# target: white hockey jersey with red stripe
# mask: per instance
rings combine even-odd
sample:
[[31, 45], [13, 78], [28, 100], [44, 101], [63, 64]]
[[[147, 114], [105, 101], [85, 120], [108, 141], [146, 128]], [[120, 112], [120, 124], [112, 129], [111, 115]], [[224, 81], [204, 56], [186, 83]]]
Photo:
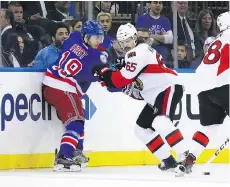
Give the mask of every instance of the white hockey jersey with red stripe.
[[140, 44], [128, 52], [125, 57], [126, 66], [119, 71], [112, 73], [112, 79], [111, 77], [113, 83], [116, 88], [120, 88], [125, 86], [136, 80], [139, 85], [141, 95], [147, 103], [153, 105], [158, 94], [163, 91], [170, 86], [178, 82], [178, 77], [176, 72], [171, 69], [167, 68], [164, 64], [163, 57], [152, 48], [148, 45], [143, 43], [144, 44]]
[[230, 76], [229, 67], [230, 59], [229, 54], [230, 46], [229, 48], [230, 42], [230, 29], [228, 29], [219, 34], [209, 47], [207, 52], [204, 57], [200, 65], [197, 69], [196, 71], [198, 79], [202, 79], [203, 85], [202, 84], [202, 89], [203, 91], [208, 90], [228, 84], [229, 84], [229, 74]]

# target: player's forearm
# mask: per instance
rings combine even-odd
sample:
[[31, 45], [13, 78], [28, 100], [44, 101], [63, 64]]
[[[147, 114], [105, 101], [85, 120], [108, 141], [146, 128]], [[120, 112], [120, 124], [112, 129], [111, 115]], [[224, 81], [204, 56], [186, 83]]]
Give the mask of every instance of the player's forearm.
[[126, 86], [132, 83], [134, 79], [128, 79], [122, 76], [121, 72], [119, 71], [115, 71], [117, 72], [113, 72], [111, 75], [111, 81], [112, 81], [115, 88], [121, 88]]

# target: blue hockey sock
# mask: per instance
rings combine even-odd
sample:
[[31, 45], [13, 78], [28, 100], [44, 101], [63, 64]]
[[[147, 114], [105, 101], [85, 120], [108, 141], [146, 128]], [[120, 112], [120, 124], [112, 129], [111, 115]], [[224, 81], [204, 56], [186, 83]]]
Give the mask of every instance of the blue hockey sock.
[[78, 149], [82, 151], [83, 151], [84, 137], [84, 131], [83, 133], [80, 138], [79, 137], [78, 144], [77, 149]]
[[78, 142], [81, 134], [83, 134], [84, 128], [84, 122], [82, 121], [72, 121], [74, 122], [70, 122], [66, 127], [66, 130], [62, 137], [61, 142], [60, 151], [60, 155], [64, 155], [67, 158], [72, 158], [73, 153], [78, 146]]

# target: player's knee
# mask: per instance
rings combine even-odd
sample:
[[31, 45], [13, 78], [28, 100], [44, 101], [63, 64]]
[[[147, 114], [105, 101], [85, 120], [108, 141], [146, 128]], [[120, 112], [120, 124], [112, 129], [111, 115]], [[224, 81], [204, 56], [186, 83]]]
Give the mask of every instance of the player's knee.
[[150, 142], [149, 141], [149, 135], [150, 137], [153, 132], [152, 130], [148, 128], [149, 129], [145, 129], [141, 127], [138, 125], [137, 124], [134, 128], [134, 132], [137, 138], [143, 142], [146, 143]]
[[140, 139], [143, 135], [143, 133], [145, 129], [139, 126], [140, 125], [135, 125], [134, 129], [134, 133], [136, 136], [136, 137]]
[[160, 132], [164, 131], [168, 129], [172, 129], [173, 127], [173, 126], [172, 122], [168, 116], [163, 115], [159, 115], [153, 120], [152, 127], [152, 128], [156, 129], [156, 131]]

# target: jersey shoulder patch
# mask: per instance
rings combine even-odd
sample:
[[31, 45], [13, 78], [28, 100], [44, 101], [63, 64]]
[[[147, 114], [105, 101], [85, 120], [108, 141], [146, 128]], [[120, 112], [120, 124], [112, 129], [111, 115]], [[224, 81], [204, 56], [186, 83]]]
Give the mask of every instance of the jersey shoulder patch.
[[132, 51], [128, 53], [127, 58], [131, 58], [136, 56], [136, 51]]
[[100, 58], [101, 62], [104, 64], [108, 63], [107, 62], [107, 59], [106, 55], [102, 54], [101, 53]]

